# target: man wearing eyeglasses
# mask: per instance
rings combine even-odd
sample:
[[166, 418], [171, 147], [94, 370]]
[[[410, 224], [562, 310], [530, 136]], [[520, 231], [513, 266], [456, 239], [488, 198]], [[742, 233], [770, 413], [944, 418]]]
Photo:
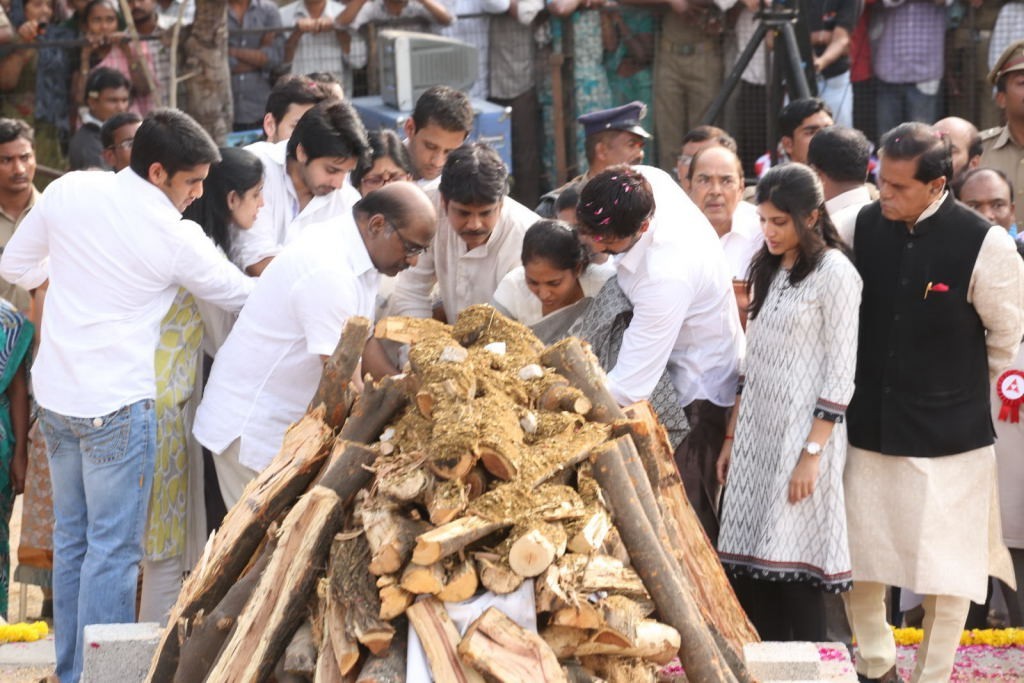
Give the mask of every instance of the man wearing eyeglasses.
[[718, 487], [714, 465], [724, 440], [729, 408], [733, 405], [743, 338], [728, 264], [713, 228], [669, 174], [652, 167], [619, 165], [599, 173], [583, 187], [577, 207], [580, 235], [592, 252], [613, 254], [618, 284], [633, 307], [633, 316], [624, 334], [618, 356], [608, 373], [608, 389], [621, 406], [650, 399], [660, 378], [667, 369], [680, 406], [684, 408], [691, 428], [675, 455], [690, 500], [713, 543], [718, 533], [717, 511]]
[[111, 169], [117, 172], [129, 166], [132, 148], [135, 134], [141, 123], [141, 116], [134, 112], [123, 112], [114, 115], [104, 122], [100, 130], [100, 139], [103, 146], [102, 153], [102, 158]]
[[[229, 467], [217, 467], [221, 492], [228, 509], [239, 500], [246, 484], [271, 462], [279, 450], [287, 427], [303, 415], [318, 386], [325, 360], [333, 353], [347, 319], [354, 315], [372, 319], [380, 275], [395, 275], [415, 264], [434, 236], [437, 219], [431, 200], [412, 182], [395, 182], [365, 196], [347, 214], [310, 226], [281, 252], [260, 277], [250, 299], [216, 357], [194, 424], [194, 436]], [[235, 473], [232, 477], [220, 477], [222, 471]]]

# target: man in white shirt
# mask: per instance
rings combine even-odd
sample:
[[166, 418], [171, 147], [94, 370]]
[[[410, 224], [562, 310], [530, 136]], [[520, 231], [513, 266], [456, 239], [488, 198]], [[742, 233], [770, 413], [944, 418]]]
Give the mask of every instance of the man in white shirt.
[[335, 349], [347, 318], [358, 315], [372, 319], [380, 274], [394, 275], [416, 262], [433, 238], [437, 218], [432, 203], [413, 183], [403, 182], [389, 184], [360, 200], [349, 213], [310, 227], [281, 253], [260, 278], [253, 293], [216, 358], [193, 428], [196, 439], [215, 454], [218, 478], [226, 506], [230, 508], [240, 499], [246, 484], [274, 459], [288, 426], [303, 415], [317, 388], [325, 361]]
[[57, 674], [66, 683], [79, 680], [82, 666], [82, 631], [87, 624], [134, 622], [136, 586], [156, 448], [154, 356], [162, 320], [180, 286], [212, 304], [234, 312], [241, 308], [253, 284], [220, 254], [196, 223], [181, 220], [181, 210], [201, 195], [210, 164], [220, 159], [214, 142], [190, 117], [178, 111], [161, 109], [149, 114], [135, 135], [130, 167], [118, 173], [71, 173], [53, 182], [13, 236], [0, 259], [0, 276], [31, 290], [49, 279], [39, 354], [31, 372], [54, 488], [54, 592]]
[[[524, 233], [540, 217], [508, 196], [508, 170], [495, 150], [483, 143], [474, 143], [453, 151], [444, 168], [438, 190], [430, 193], [438, 209], [439, 220], [437, 232], [430, 249], [415, 266], [398, 276], [391, 302], [391, 314], [428, 318], [433, 316], [453, 323], [459, 312], [471, 305], [490, 302], [494, 292], [504, 275], [520, 264], [522, 241]], [[436, 282], [442, 299], [439, 311], [431, 306], [430, 292]]]
[[304, 75], [293, 75], [280, 78], [268, 96], [263, 123], [263, 128], [267, 139], [246, 147], [251, 151], [265, 147], [269, 143], [278, 143], [289, 139], [302, 116], [312, 107], [328, 98], [328, 94], [322, 86]]
[[753, 205], [742, 200], [744, 185], [741, 161], [735, 152], [721, 145], [714, 145], [696, 153], [689, 165], [687, 183], [690, 187], [689, 196], [712, 225], [718, 235], [734, 280], [745, 280], [751, 259], [763, 245], [764, 239], [756, 209]]
[[473, 126], [475, 115], [468, 96], [461, 92], [447, 86], [435, 86], [424, 92], [418, 99], [412, 115], [403, 123], [407, 147], [413, 167], [414, 178], [424, 190], [435, 189], [450, 152], [463, 145]]
[[727, 261], [716, 234], [704, 216], [668, 174], [656, 168], [616, 166], [593, 177], [582, 190], [577, 210], [580, 234], [594, 252], [614, 254], [619, 285], [635, 309], [615, 365], [608, 373], [608, 389], [621, 406], [648, 399], [666, 367], [684, 410], [692, 428], [675, 455], [690, 499], [712, 541], [717, 537], [717, 482], [714, 466], [725, 436], [726, 420], [734, 398], [743, 339]]
[[830, 126], [819, 131], [810, 142], [807, 153], [807, 162], [817, 173], [821, 179], [826, 200], [826, 211], [845, 243], [852, 248], [857, 216], [862, 208], [873, 201], [869, 187], [866, 182], [872, 148], [870, 143], [862, 132], [857, 129], [840, 126]]
[[302, 116], [289, 139], [271, 146], [259, 145], [251, 149], [262, 160], [265, 171], [263, 196], [265, 204], [251, 229], [234, 233], [231, 258], [238, 266], [254, 277], [260, 275], [276, 254], [308, 225], [346, 214], [360, 197], [354, 188], [344, 182], [348, 173], [354, 168], [358, 159], [370, 149], [365, 128], [352, 106], [347, 102], [329, 99], [313, 107]]

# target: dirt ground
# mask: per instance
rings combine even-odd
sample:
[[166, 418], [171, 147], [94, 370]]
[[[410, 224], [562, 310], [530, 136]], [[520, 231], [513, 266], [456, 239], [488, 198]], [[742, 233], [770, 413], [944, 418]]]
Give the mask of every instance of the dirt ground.
[[[9, 594], [9, 608], [6, 617], [9, 623], [15, 623], [19, 621], [38, 621], [41, 610], [43, 596], [41, 588], [34, 586], [27, 586], [18, 582], [11, 582]], [[25, 666], [17, 667], [0, 665], [0, 679], [7, 683], [33, 683], [45, 677], [53, 671], [53, 666]], [[17, 551], [21, 531], [22, 509], [22, 497], [16, 499], [10, 526], [11, 560], [11, 577], [17, 565]], [[24, 616], [21, 612], [21, 598], [24, 590], [26, 602]], [[52, 620], [47, 619], [48, 623], [52, 624]]]

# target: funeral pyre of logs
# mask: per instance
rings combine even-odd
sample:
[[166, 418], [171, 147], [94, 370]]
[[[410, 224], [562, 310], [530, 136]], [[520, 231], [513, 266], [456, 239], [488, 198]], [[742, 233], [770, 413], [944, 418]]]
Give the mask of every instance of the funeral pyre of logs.
[[[603, 387], [603, 373], [588, 350], [573, 338], [544, 349], [530, 331], [486, 306], [468, 308], [453, 325], [393, 317], [378, 324], [375, 335], [410, 345], [408, 373], [357, 390], [350, 384], [370, 325], [365, 319], [350, 319], [306, 416], [289, 429], [277, 458], [246, 489], [186, 581], [150, 666], [149, 681], [316, 681], [404, 682], [408, 627], [415, 629], [435, 681], [648, 681], [678, 653], [689, 681], [748, 681], [741, 648], [758, 638], [735, 598], [715, 554], [686, 499], [664, 431], [646, 402], [621, 410]], [[487, 609], [460, 637], [444, 606], [487, 591], [507, 595], [528, 579], [533, 579], [539, 635], [522, 628], [496, 608]]]

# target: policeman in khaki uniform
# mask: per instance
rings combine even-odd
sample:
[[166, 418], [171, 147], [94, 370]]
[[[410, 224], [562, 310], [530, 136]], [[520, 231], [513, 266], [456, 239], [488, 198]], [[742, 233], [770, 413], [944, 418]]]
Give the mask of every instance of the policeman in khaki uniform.
[[[662, 19], [660, 40], [657, 47], [654, 77], [654, 118], [658, 147], [658, 166], [669, 172], [674, 167], [684, 135], [700, 123], [722, 85], [724, 68], [722, 37], [725, 19], [718, 3], [711, 0], [664, 0], [667, 7]], [[727, 8], [736, 3], [732, 1], [720, 4]]]
[[647, 106], [638, 100], [621, 106], [587, 113], [577, 117], [578, 123], [583, 126], [588, 169], [586, 173], [577, 176], [561, 186], [543, 195], [535, 213], [546, 218], [555, 218], [555, 204], [559, 195], [574, 185], [579, 189], [592, 177], [611, 166], [623, 163], [633, 165], [642, 164], [644, 160], [644, 144], [653, 137], [641, 124], [647, 113]]
[[[983, 153], [980, 166], [1001, 170], [1012, 184], [1015, 197], [1024, 197], [1024, 39], [1009, 46], [1003, 53], [988, 77], [990, 83], [996, 87], [995, 101], [997, 106], [1005, 111], [1007, 122], [1005, 126], [988, 129], [982, 133]], [[1018, 226], [1024, 225], [1024, 201], [1017, 200], [1015, 218]]]

